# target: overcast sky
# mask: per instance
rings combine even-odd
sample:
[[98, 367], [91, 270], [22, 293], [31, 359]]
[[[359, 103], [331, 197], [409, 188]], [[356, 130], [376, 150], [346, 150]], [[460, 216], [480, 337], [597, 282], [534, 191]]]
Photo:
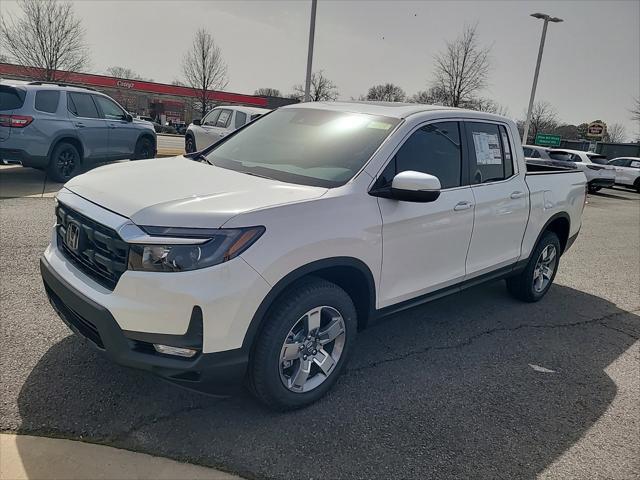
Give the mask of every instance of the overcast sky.
[[[512, 117], [521, 118], [527, 105], [543, 21], [530, 18], [529, 13], [541, 12], [564, 18], [564, 23], [550, 24], [536, 98], [551, 101], [563, 121], [576, 124], [597, 119], [625, 124], [629, 135], [637, 134], [638, 128], [630, 119], [631, 98], [640, 96], [640, 4], [639, 0], [617, 1], [390, 1], [318, 1], [314, 70], [322, 69], [338, 86], [341, 98], [348, 99], [364, 94], [371, 85], [384, 82], [397, 83], [410, 95], [427, 87], [432, 71], [434, 54], [443, 48], [445, 40], [456, 38], [465, 23], [477, 24], [481, 43], [492, 46], [490, 85], [484, 94], [507, 107]], [[80, 0], [75, 2], [75, 10], [85, 25], [92, 56], [92, 72], [101, 73], [112, 64], [130, 67], [142, 75], [163, 83], [181, 78], [181, 60], [191, 41], [194, 29], [204, 26], [211, 32], [220, 46], [228, 66], [230, 91], [252, 93], [257, 87], [273, 87], [289, 94], [293, 85], [304, 81], [309, 22], [310, 0], [244, 2], [147, 0], [139, 1]], [[0, 0], [1, 13], [16, 12], [16, 1]]]

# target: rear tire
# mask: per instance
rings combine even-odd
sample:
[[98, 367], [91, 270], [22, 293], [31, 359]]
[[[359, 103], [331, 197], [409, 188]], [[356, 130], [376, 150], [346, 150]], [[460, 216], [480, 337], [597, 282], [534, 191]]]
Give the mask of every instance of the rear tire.
[[557, 235], [553, 232], [547, 231], [543, 235], [531, 255], [526, 267], [520, 274], [506, 279], [508, 291], [517, 299], [527, 302], [537, 302], [546, 294], [554, 280], [558, 268], [561, 251], [560, 242]]
[[56, 146], [52, 152], [49, 163], [46, 169], [48, 178], [59, 183], [64, 183], [80, 173], [81, 169], [81, 156], [78, 150], [73, 144], [66, 142], [61, 142]]
[[640, 178], [639, 178], [635, 180], [633, 187], [636, 191], [636, 192], [640, 193]]
[[595, 193], [599, 191], [602, 187], [594, 186], [589, 185], [588, 188], [589, 193]]
[[354, 342], [357, 330], [357, 314], [352, 300], [344, 290], [332, 283], [319, 278], [309, 277], [285, 293], [269, 311], [266, 323], [258, 336], [249, 367], [250, 391], [263, 403], [274, 410], [285, 411], [304, 407], [318, 400], [333, 386], [346, 364]]
[[149, 159], [154, 157], [154, 153], [153, 142], [147, 137], [142, 137], [137, 141], [135, 149], [133, 158], [136, 160], [141, 159]]

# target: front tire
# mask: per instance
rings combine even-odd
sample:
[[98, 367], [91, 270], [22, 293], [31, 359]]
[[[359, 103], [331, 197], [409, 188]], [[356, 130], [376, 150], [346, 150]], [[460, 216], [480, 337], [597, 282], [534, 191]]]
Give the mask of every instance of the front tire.
[[354, 342], [357, 330], [357, 314], [352, 300], [346, 292], [337, 285], [319, 278], [310, 277], [290, 290], [269, 310], [265, 325], [258, 338], [249, 368], [249, 380], [252, 392], [261, 402], [276, 410], [284, 411], [304, 407], [318, 400], [333, 386], [346, 364]]
[[186, 136], [185, 137], [185, 151], [187, 154], [196, 152], [196, 148], [195, 141], [192, 135], [188, 135]]
[[546, 294], [554, 280], [558, 268], [561, 251], [560, 243], [557, 235], [553, 232], [547, 231], [543, 235], [536, 247], [532, 253], [526, 267], [521, 273], [506, 280], [508, 291], [517, 299], [527, 302], [537, 302]]
[[81, 169], [81, 157], [79, 151], [73, 144], [66, 142], [61, 142], [56, 146], [52, 152], [50, 160], [46, 170], [48, 177], [54, 181], [60, 183], [64, 183], [80, 173]]
[[599, 191], [603, 187], [593, 186], [589, 185], [588, 188], [589, 193], [595, 193]]
[[143, 159], [149, 159], [154, 157], [153, 142], [147, 137], [141, 137], [137, 142], [135, 147], [134, 156], [134, 160]]

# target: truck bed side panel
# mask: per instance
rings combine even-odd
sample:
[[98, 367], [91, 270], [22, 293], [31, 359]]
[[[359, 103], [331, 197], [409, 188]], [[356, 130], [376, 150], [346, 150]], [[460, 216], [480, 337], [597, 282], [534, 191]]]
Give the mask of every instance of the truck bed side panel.
[[569, 238], [580, 231], [582, 213], [584, 206], [586, 178], [581, 171], [574, 172], [526, 174], [526, 182], [530, 191], [530, 214], [522, 245], [521, 259], [528, 258], [542, 229], [549, 219], [558, 213], [565, 212], [569, 214], [570, 222]]

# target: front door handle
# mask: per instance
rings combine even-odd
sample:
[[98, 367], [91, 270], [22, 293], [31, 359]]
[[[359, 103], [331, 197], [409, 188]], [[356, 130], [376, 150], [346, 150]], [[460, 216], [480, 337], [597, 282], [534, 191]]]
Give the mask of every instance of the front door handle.
[[461, 202], [460, 202], [454, 206], [454, 211], [460, 211], [469, 209], [473, 207], [473, 203], [467, 201], [463, 201]]
[[512, 192], [510, 196], [511, 199], [519, 199], [524, 197], [525, 195], [525, 193], [520, 191], [514, 191], [516, 192]]
[[118, 127], [114, 124], [108, 124], [109, 126], [109, 128], [114, 129]]

